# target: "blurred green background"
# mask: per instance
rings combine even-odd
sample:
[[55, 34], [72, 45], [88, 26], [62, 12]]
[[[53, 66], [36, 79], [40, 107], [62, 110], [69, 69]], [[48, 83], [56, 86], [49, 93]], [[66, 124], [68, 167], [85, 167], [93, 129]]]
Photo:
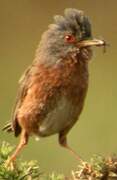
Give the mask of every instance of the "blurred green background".
[[[92, 0], [66, 0], [62, 1], [50, 0], [0, 0], [0, 84], [0, 129], [10, 118], [11, 110], [13, 105], [18, 86], [18, 81], [22, 73], [25, 69], [33, 60], [36, 48], [40, 39], [42, 32], [46, 30], [48, 25], [53, 21], [52, 18], [54, 14], [63, 14], [63, 10], [67, 7], [71, 7], [84, 10], [85, 12], [90, 18], [92, 22], [93, 35], [96, 37], [102, 37], [110, 43], [110, 47], [107, 48], [107, 52], [103, 54], [103, 48], [94, 48], [94, 53], [93, 60], [90, 64], [90, 80], [89, 89], [84, 109], [79, 121], [71, 131], [68, 136], [70, 145], [86, 160], [94, 154], [108, 155], [117, 152], [117, 144], [116, 140], [117, 128], [117, 55], [116, 47], [117, 39], [117, 1], [113, 0], [109, 1], [105, 0], [100, 0], [96, 1]], [[42, 139], [37, 143], [34, 138], [31, 138], [29, 143], [22, 153], [21, 157], [26, 160], [30, 160], [35, 159], [39, 160], [42, 171], [46, 171], [48, 172], [55, 171], [64, 173], [68, 173], [72, 169], [76, 167], [78, 163], [76, 159], [67, 151], [59, 146], [57, 140], [57, 135]], [[0, 141], [6, 140], [12, 144], [17, 144], [19, 139], [14, 138], [13, 134], [6, 134], [0, 131]]]

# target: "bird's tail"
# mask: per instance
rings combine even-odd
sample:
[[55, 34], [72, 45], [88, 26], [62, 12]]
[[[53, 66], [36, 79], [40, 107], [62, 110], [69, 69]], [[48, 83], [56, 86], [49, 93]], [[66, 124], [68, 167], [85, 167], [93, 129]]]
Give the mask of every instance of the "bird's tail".
[[9, 123], [8, 123], [2, 128], [2, 132], [3, 131], [10, 133], [8, 132], [13, 132], [13, 130], [11, 122]]

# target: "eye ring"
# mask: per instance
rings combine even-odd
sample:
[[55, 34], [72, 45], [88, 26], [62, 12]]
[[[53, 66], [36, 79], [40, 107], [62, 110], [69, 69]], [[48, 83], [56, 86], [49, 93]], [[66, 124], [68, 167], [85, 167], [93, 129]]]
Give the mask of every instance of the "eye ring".
[[76, 40], [75, 36], [71, 34], [67, 34], [66, 36], [65, 34], [65, 42], [69, 43], [73, 43], [77, 41]]

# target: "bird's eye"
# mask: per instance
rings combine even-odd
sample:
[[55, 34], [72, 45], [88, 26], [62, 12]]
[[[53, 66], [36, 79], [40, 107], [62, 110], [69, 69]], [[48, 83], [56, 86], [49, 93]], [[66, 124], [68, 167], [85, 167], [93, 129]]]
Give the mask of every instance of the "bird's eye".
[[69, 43], [73, 43], [76, 42], [76, 39], [74, 35], [68, 34], [70, 35], [65, 35], [65, 42]]

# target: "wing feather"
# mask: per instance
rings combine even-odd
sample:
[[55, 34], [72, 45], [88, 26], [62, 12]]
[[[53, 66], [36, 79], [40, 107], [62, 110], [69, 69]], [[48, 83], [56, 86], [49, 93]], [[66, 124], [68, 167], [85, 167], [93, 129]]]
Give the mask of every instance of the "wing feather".
[[7, 123], [2, 129], [4, 131], [10, 132], [14, 131], [15, 132], [15, 136], [18, 136], [20, 134], [21, 130], [21, 129], [17, 121], [17, 112], [19, 108], [20, 108], [23, 101], [27, 93], [28, 86], [29, 82], [30, 72], [29, 74], [31, 67], [28, 67], [26, 71], [24, 73], [19, 81], [19, 87], [15, 102], [15, 104], [13, 108], [12, 113], [11, 122]]

